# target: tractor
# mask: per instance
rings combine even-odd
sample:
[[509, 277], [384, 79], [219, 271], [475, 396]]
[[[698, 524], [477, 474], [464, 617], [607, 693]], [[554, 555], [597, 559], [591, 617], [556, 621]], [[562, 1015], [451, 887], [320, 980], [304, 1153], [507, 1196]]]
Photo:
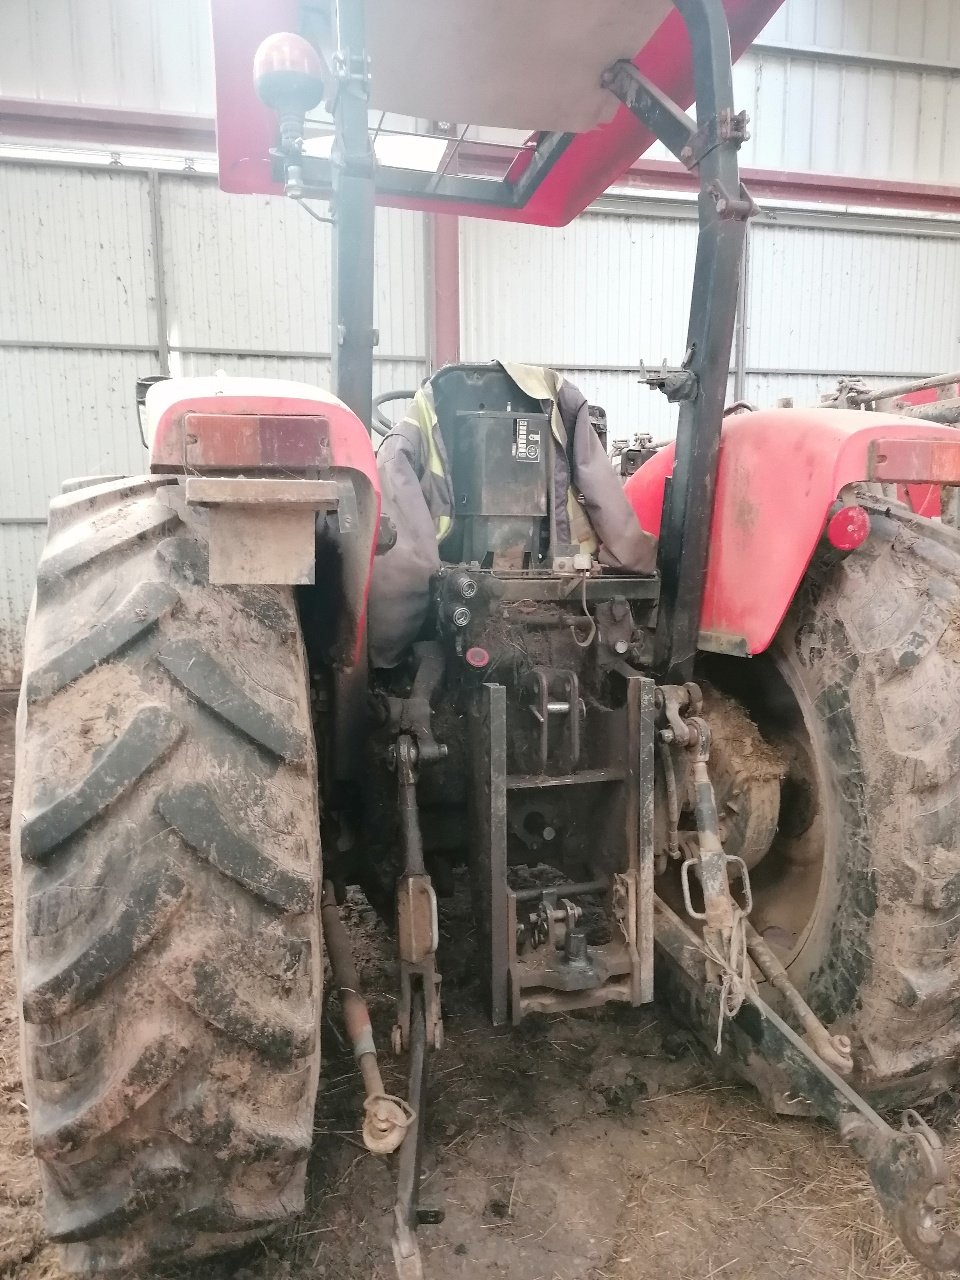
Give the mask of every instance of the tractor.
[[[942, 1220], [947, 1186], [940, 1140], [914, 1108], [957, 1084], [960, 1049], [960, 538], [888, 496], [891, 485], [960, 483], [960, 439], [952, 429], [896, 414], [820, 408], [723, 413], [744, 232], [756, 206], [739, 179], [738, 152], [749, 123], [733, 102], [731, 63], [778, 8], [777, 0], [531, 0], [453, 5], [435, 0], [213, 0], [221, 187], [329, 206], [333, 229], [333, 388], [232, 376], [154, 381], [143, 394], [149, 474], [70, 480], [53, 500], [27, 633], [18, 726], [13, 842], [24, 1079], [49, 1231], [72, 1271], [95, 1272], [205, 1256], [257, 1239], [301, 1209], [320, 1067], [320, 1007], [328, 961], [364, 1086], [363, 1143], [396, 1165], [393, 1259], [403, 1280], [421, 1276], [419, 1170], [429, 1113], [429, 1062], [444, 1050], [437, 891], [462, 867], [477, 923], [475, 964], [493, 1024], [664, 997], [726, 1070], [752, 1083], [775, 1113], [821, 1117], [857, 1153], [906, 1248], [934, 1270], [960, 1266], [960, 1237]], [[641, 459], [623, 484], [604, 449], [605, 418], [559, 373], [509, 361], [439, 368], [373, 448], [373, 230], [376, 204], [561, 227], [597, 197], [657, 138], [698, 180], [699, 231], [686, 347], [673, 365], [644, 367], [646, 382], [679, 407], [676, 442]], [[339, 905], [351, 885], [395, 921], [398, 1014], [389, 1049], [407, 1059], [407, 1096], [388, 1096]], [[387, 163], [385, 113], [440, 144], [432, 169]], [[468, 123], [512, 132], [509, 151], [468, 138]]]

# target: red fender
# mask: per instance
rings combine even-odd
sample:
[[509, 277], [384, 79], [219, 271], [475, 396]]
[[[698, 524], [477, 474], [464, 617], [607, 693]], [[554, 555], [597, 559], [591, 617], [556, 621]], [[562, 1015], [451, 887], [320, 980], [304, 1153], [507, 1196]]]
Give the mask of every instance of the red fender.
[[[724, 421], [701, 624], [702, 648], [757, 654], [768, 648], [788, 609], [825, 528], [829, 510], [845, 486], [858, 481], [960, 483], [960, 434], [954, 429], [883, 414], [839, 410], [773, 409], [731, 416]], [[674, 446], [659, 451], [626, 481], [625, 491], [644, 530], [659, 536], [665, 479], [673, 472]], [[887, 455], [879, 442], [900, 444]]]
[[318, 387], [286, 381], [220, 375], [166, 380], [150, 388], [146, 400], [150, 471], [162, 473], [206, 472], [236, 474], [316, 475], [350, 482], [356, 503], [355, 527], [341, 535], [342, 587], [340, 650], [346, 663], [355, 664], [362, 655], [365, 640], [367, 604], [381, 510], [380, 483], [370, 436], [360, 419], [339, 399]]

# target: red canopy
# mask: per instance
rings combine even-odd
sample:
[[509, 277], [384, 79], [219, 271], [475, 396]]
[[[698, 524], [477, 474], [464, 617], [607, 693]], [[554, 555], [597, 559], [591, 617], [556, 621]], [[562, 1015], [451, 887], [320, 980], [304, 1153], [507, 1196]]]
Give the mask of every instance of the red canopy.
[[[254, 92], [252, 74], [254, 52], [265, 37], [281, 30], [300, 29], [300, 0], [212, 0], [217, 109], [217, 142], [221, 188], [234, 193], [282, 193], [282, 187], [273, 177], [269, 152], [277, 139], [276, 115], [262, 105]], [[655, 140], [626, 108], [619, 107], [610, 121], [575, 135], [523, 207], [493, 204], [458, 203], [428, 195], [377, 194], [380, 204], [555, 226], [565, 225], [618, 179]], [[680, 12], [671, 8], [633, 60], [638, 69], [684, 108], [691, 105], [694, 95], [691, 48]], [[739, 57], [779, 8], [783, 0], [723, 0], [729, 23], [733, 58]], [[508, 181], [519, 177], [530, 160], [531, 149], [518, 149], [506, 167]], [[431, 41], [424, 41], [421, 64], [409, 74], [430, 77]], [[483, 69], [474, 65], [463, 67], [464, 76], [483, 76]], [[490, 121], [474, 120], [469, 123], [481, 126]], [[469, 167], [461, 162], [461, 174]]]

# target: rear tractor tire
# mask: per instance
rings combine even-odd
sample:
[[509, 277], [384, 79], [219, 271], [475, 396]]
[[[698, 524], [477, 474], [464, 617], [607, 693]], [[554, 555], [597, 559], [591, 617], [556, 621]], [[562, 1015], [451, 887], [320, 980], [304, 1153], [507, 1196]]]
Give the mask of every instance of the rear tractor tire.
[[84, 1272], [199, 1257], [253, 1240], [302, 1208], [319, 1067], [318, 1036], [322, 978], [317, 902], [320, 862], [316, 761], [303, 645], [292, 589], [211, 587], [206, 580], [206, 544], [198, 517], [183, 514], [176, 481], [146, 479], [105, 482], [54, 499], [28, 632], [19, 712], [12, 842], [24, 1081], [50, 1236], [61, 1243], [67, 1269]]
[[[782, 787], [778, 830], [770, 850], [751, 874], [754, 891], [753, 923], [781, 955], [794, 982], [830, 1029], [852, 1037], [857, 1086], [883, 1106], [909, 1105], [957, 1086], [960, 1060], [960, 534], [895, 507], [872, 513], [869, 541], [835, 567], [808, 574], [768, 656], [740, 665], [741, 696], [765, 737], [780, 748], [788, 768]], [[734, 668], [720, 663], [728, 678]]]

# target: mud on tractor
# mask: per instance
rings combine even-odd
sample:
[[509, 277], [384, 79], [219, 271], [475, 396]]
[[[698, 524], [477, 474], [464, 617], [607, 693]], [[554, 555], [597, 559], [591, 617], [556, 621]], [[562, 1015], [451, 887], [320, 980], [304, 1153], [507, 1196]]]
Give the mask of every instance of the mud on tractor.
[[[755, 206], [739, 180], [737, 154], [748, 123], [733, 105], [731, 59], [768, 20], [777, 0], [599, 0], [590, 6], [383, 0], [214, 0], [221, 186], [329, 202], [333, 224], [334, 395], [308, 385], [228, 377], [162, 380], [145, 393], [150, 474], [71, 481], [53, 502], [29, 628], [18, 731], [14, 848], [25, 1081], [50, 1233], [78, 1272], [201, 1256], [254, 1239], [301, 1207], [317, 1086], [324, 947], [365, 1084], [363, 1141], [397, 1163], [394, 1255], [401, 1276], [420, 1275], [418, 1173], [429, 1103], [428, 1064], [444, 1043], [435, 886], [468, 867], [480, 946], [475, 960], [493, 1023], [666, 995], [719, 1061], [755, 1086], [775, 1112], [822, 1117], [854, 1148], [906, 1247], [934, 1269], [960, 1265], [960, 1238], [941, 1221], [946, 1184], [940, 1141], [913, 1109], [895, 1128], [874, 1109], [910, 1108], [956, 1084], [959, 1039], [960, 540], [876, 487], [960, 480], [960, 439], [952, 429], [893, 414], [830, 409], [723, 413], [744, 228]], [[676, 444], [652, 453], [621, 487], [585, 398], [555, 372], [511, 363], [444, 366], [417, 391], [407, 414], [373, 450], [373, 234], [375, 203], [562, 226], [597, 196], [656, 137], [699, 179], [699, 232], [686, 352], [646, 378], [680, 408]], [[408, 1097], [387, 1097], [337, 904], [350, 884], [395, 918], [398, 1018], [391, 1048], [409, 1059]], [[370, 110], [536, 131], [502, 161], [447, 127], [443, 161], [428, 172], [379, 161]], [[326, 98], [333, 135], [318, 146], [305, 116]]]

